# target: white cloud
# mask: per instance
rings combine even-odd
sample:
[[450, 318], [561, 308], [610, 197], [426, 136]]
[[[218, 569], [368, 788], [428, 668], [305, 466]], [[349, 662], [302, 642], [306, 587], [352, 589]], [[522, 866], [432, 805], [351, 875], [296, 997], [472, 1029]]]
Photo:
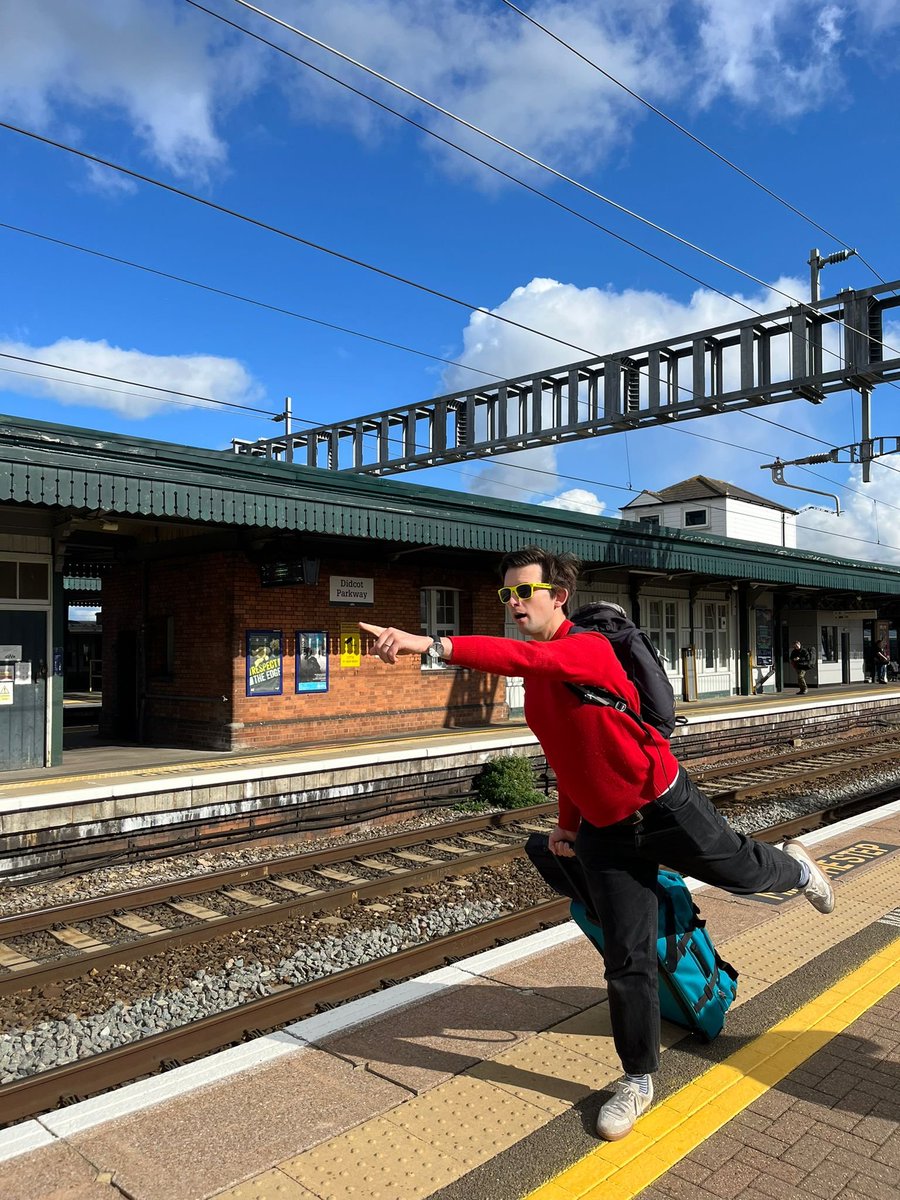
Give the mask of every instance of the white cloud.
[[[623, 91], [511, 10], [454, 0], [438, 5], [421, 0], [309, 0], [300, 13], [294, 6], [278, 5], [278, 15], [439, 105], [537, 157], [551, 159], [571, 169], [586, 168], [602, 160], [611, 147], [626, 142], [643, 112]], [[669, 37], [660, 37], [660, 27], [671, 6], [664, 0], [612, 0], [600, 6], [584, 0], [552, 0], [529, 8], [536, 19], [629, 85], [661, 101], [676, 94], [680, 53]], [[397, 122], [307, 71], [294, 76], [299, 111], [308, 117], [348, 122], [369, 139], [374, 130], [393, 131]], [[306, 45], [303, 56], [486, 157], [495, 161], [503, 152], [395, 90]], [[452, 151], [439, 152], [446, 167], [455, 172], [473, 169]], [[528, 169], [517, 159], [516, 172]]]
[[[851, 491], [834, 486], [841, 499], [842, 511], [840, 516], [817, 507], [804, 509], [797, 517], [797, 546], [867, 562], [898, 564], [900, 559], [900, 465], [895, 456], [887, 456], [871, 466], [871, 483], [862, 483], [860, 466], [850, 467], [846, 481]], [[827, 485], [819, 480], [811, 480], [811, 485], [827, 491]]]
[[162, 356], [111, 346], [106, 342], [64, 338], [45, 346], [33, 346], [18, 342], [0, 340], [0, 352], [36, 362], [16, 362], [14, 357], [2, 359], [8, 368], [21, 373], [14, 376], [17, 393], [47, 397], [66, 405], [87, 405], [112, 411], [135, 420], [144, 419], [168, 406], [180, 407], [184, 403], [207, 407], [202, 402], [168, 396], [156, 391], [107, 380], [91, 381], [89, 377], [55, 370], [38, 364], [43, 362], [169, 389], [231, 403], [259, 403], [262, 390], [237, 360], [205, 355]]
[[574, 488], [563, 492], [549, 500], [541, 501], [541, 506], [549, 507], [599, 516], [606, 510], [606, 504], [593, 493], [581, 488]]
[[[310, 71], [174, 0], [0, 0], [0, 113], [42, 130], [61, 128], [78, 141], [91, 114], [126, 121], [154, 159], [182, 176], [203, 179], [227, 160], [223, 118], [231, 107], [264, 88], [287, 90], [301, 120], [343, 123], [368, 142], [398, 130], [398, 121]], [[595, 69], [509, 9], [457, 0], [305, 0], [267, 0], [271, 11], [512, 144], [577, 176], [626, 148], [648, 111]], [[898, 0], [793, 0], [695, 0], [689, 5], [659, 0], [539, 0], [528, 9], [547, 28], [639, 94], [667, 109], [680, 102], [711, 104], [725, 95], [739, 108], [791, 116], [822, 106], [836, 94], [843, 58], [873, 38], [893, 35], [900, 24]], [[394, 90], [245, 10], [235, 9], [237, 20], [434, 128], [508, 167], [508, 154]], [[429, 141], [445, 170], [496, 183], [496, 177]], [[881, 70], [893, 70], [896, 58], [887, 47], [878, 62]], [[529, 169], [516, 158], [516, 174]]]
[[741, 105], [766, 108], [783, 116], [793, 116], [821, 106], [834, 93], [845, 30], [851, 15], [847, 8], [814, 0], [797, 0], [789, 5], [777, 0], [696, 0], [700, 14], [700, 43], [709, 69], [700, 97], [708, 104], [724, 92]]
[[224, 45], [219, 24], [182, 6], [148, 0], [0, 0], [0, 113], [41, 130], [52, 129], [65, 119], [67, 134], [79, 139], [79, 128], [90, 113], [125, 118], [153, 158], [180, 175], [201, 178], [226, 160], [226, 147], [216, 127], [217, 117], [256, 84], [258, 52], [247, 44]]

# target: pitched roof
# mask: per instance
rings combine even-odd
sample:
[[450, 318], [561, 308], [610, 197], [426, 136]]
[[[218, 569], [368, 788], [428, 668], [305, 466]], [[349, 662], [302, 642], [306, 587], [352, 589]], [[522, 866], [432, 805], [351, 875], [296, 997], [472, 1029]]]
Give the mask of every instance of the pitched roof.
[[[658, 490], [647, 490], [640, 495], [657, 497], [660, 503], [669, 503], [705, 499], [713, 497], [731, 498], [793, 514], [797, 511], [730, 483], [702, 475], [698, 475]], [[640, 496], [634, 500], [622, 507], [627, 509], [641, 500]]]

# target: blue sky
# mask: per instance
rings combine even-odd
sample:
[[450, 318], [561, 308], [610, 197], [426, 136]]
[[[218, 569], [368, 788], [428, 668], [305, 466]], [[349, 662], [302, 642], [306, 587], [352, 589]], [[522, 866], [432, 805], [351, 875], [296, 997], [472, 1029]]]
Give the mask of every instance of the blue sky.
[[[538, 20], [837, 236], [832, 240], [705, 152], [498, 0], [268, 0], [259, 6], [784, 292], [808, 297], [808, 251], [852, 245], [887, 281], [900, 277], [897, 214], [900, 0], [755, 0], [628, 0], [522, 3]], [[603, 354], [744, 316], [725, 299], [487, 171], [304, 67], [180, 0], [0, 0], [0, 118]], [[438, 395], [480, 378], [470, 372], [1, 228], [0, 350], [264, 410], [171, 404], [159, 394], [117, 385], [74, 386], [47, 368], [0, 358], [0, 412], [215, 448], [279, 432], [270, 418], [291, 394], [296, 417], [322, 424]], [[6, 130], [0, 128], [0, 221], [504, 376], [553, 367], [583, 356]], [[775, 487], [759, 464], [852, 443], [859, 437], [859, 402], [848, 392], [815, 407], [799, 400], [761, 413], [786, 429], [737, 413], [417, 474], [414, 481], [515, 499], [570, 504], [612, 516], [639, 491], [705, 472], [801, 509], [827, 500]], [[204, 0], [213, 9], [465, 145], [719, 290], [765, 312], [783, 307], [783, 298], [669, 240], [477, 137], [231, 0]], [[812, 508], [800, 516], [800, 544], [851, 557], [900, 561], [900, 461], [885, 459], [866, 486], [847, 465], [788, 471], [789, 480], [841, 495], [843, 517]], [[879, 282], [866, 265], [854, 259], [823, 272], [822, 295]], [[885, 386], [873, 398], [873, 433], [895, 436], [893, 388]], [[887, 331], [900, 343], [900, 321]]]

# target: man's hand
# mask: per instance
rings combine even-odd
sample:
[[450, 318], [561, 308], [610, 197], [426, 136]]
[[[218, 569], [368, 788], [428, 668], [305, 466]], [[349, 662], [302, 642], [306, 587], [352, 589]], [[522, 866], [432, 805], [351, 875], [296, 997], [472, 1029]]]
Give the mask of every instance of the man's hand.
[[550, 833], [548, 840], [549, 850], [558, 857], [575, 857], [575, 852], [573, 846], [576, 836], [576, 831], [566, 830], [557, 824]]
[[396, 662], [399, 655], [412, 654], [420, 655], [427, 652], [433, 641], [428, 635], [418, 635], [394, 628], [359, 622], [360, 629], [376, 638], [370, 652], [376, 654], [383, 662], [392, 664]]

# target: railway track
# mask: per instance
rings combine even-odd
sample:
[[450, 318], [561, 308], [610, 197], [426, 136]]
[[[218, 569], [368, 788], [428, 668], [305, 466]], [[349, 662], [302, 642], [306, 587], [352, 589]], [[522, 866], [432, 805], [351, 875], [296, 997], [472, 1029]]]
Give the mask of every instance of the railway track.
[[[146, 935], [130, 926], [136, 937], [120, 945], [77, 951], [61, 959], [8, 970], [0, 979], [0, 994], [72, 976], [188, 942], [211, 939], [232, 930], [287, 920], [305, 913], [320, 913], [506, 861], [521, 854], [524, 833], [549, 828], [555, 806], [539, 805], [527, 810], [465, 819], [430, 832], [420, 830], [331, 850], [273, 861], [0, 920], [0, 940], [14, 949], [16, 936], [78, 928], [78, 921], [94, 921], [100, 916], [138, 917], [147, 904], [195, 904], [184, 896], [207, 898], [227, 893], [246, 910], [229, 916], [204, 906], [212, 916], [192, 920], [182, 907], [173, 910], [190, 918], [181, 928]], [[0, 1086], [0, 1112], [6, 1124], [189, 1060], [463, 956], [566, 919], [569, 902], [554, 900], [312, 982], [284, 989], [172, 1030]], [[862, 797], [759, 832], [772, 843], [896, 799], [899, 790]], [[793, 764], [789, 778], [853, 769], [845, 747], [815, 755], [800, 751], [754, 765], [752, 771]], [[280, 904], [253, 889], [280, 884], [296, 897]], [[733, 767], [706, 773], [706, 779], [732, 780], [736, 773]], [[870, 763], [891, 756], [865, 739]], [[319, 871], [321, 887], [298, 882], [298, 874], [308, 879], [311, 871]], [[376, 878], [345, 877], [367, 865]], [[772, 791], [772, 780], [737, 784]], [[390, 869], [376, 872], [371, 863]], [[822, 762], [835, 754], [841, 761]], [[399, 864], [389, 860], [405, 853]]]
[[729, 766], [691, 771], [692, 777], [708, 797], [718, 804], [733, 803], [759, 796], [775, 793], [781, 789], [888, 763], [900, 761], [900, 739], [895, 735], [868, 735], [834, 745], [803, 749], [752, 760], [747, 766]]
[[0, 918], [0, 996], [95, 971], [239, 931], [329, 912], [360, 901], [371, 900], [499, 864], [519, 855], [528, 832], [549, 829], [556, 806], [543, 803], [526, 809], [444, 823], [432, 831], [417, 830], [364, 841], [326, 851], [313, 852], [16, 915]]
[[568, 900], [557, 899], [406, 951], [242, 1005], [182, 1027], [11, 1083], [0, 1086], [0, 1123], [12, 1123], [173, 1066], [273, 1029], [323, 1008], [354, 998], [389, 984], [527, 934], [568, 917]]

